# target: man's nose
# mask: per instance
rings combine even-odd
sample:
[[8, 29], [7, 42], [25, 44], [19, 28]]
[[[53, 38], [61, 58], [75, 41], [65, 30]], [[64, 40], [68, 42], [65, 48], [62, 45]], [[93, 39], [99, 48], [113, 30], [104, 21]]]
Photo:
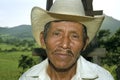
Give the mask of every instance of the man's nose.
[[61, 46], [65, 49], [70, 48], [70, 38], [68, 36], [64, 36], [61, 41]]

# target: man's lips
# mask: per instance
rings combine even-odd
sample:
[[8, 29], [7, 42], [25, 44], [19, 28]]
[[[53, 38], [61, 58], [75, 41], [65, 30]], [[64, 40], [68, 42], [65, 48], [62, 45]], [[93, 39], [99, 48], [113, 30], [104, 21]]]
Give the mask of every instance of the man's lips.
[[58, 58], [65, 59], [71, 56], [67, 54], [63, 54], [59, 53], [54, 55]]

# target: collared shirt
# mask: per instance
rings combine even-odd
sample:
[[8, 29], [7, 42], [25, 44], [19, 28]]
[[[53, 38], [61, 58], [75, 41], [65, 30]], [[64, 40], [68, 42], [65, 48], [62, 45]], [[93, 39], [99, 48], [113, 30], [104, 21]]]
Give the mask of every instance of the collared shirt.
[[[114, 80], [112, 76], [108, 71], [101, 67], [96, 64], [90, 62], [85, 59], [81, 56], [80, 57], [77, 62], [77, 68], [76, 73], [72, 78], [71, 80]], [[34, 66], [22, 75], [19, 80], [51, 80], [46, 71], [48, 66], [48, 59], [45, 60], [39, 64]]]

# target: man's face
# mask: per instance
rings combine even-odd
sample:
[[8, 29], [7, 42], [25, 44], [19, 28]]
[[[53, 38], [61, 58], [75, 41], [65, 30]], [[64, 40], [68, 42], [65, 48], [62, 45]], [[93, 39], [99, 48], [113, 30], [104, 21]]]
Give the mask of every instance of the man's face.
[[61, 69], [65, 69], [70, 68], [73, 64], [77, 62], [77, 58], [78, 59], [80, 55], [80, 51], [84, 49], [86, 44], [84, 43], [82, 42], [84, 42], [83, 39], [83, 28], [82, 24], [75, 22], [62, 21], [60, 22], [53, 22], [52, 21], [51, 26], [48, 31], [44, 44], [46, 46], [46, 50], [48, 58], [50, 61], [56, 68]]

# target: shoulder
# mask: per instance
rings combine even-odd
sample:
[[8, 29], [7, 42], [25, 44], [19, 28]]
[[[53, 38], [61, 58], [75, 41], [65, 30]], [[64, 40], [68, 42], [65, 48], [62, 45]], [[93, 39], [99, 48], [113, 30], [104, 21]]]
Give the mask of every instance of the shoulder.
[[46, 66], [48, 65], [47, 62], [48, 64], [47, 60], [48, 59], [45, 60], [42, 62], [34, 66], [29, 69], [24, 73], [23, 74], [19, 79], [20, 80], [27, 80], [25, 78], [28, 76], [40, 76], [38, 75], [44, 72], [45, 69], [46, 71]]
[[92, 63], [92, 67], [95, 73], [99, 74], [98, 75], [101, 79], [102, 80], [114, 80], [110, 72], [102, 67], [96, 64]]
[[[99, 65], [98, 65], [94, 63], [90, 62], [83, 58], [83, 60], [81, 60], [85, 63], [82, 63], [87, 65], [86, 66], [90, 69], [92, 73], [94, 73], [98, 75], [98, 79], [96, 80], [114, 80], [110, 72], [105, 69]], [[85, 66], [86, 65], [84, 65], [84, 66]]]
[[90, 62], [92, 69], [98, 76], [100, 79], [101, 80], [114, 80], [110, 72], [102, 67], [96, 64]]

